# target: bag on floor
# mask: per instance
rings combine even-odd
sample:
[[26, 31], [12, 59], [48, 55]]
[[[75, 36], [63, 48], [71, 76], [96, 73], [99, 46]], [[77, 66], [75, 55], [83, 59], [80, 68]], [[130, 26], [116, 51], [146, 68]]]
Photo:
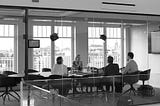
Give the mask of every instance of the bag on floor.
[[122, 96], [118, 99], [117, 104], [117, 106], [132, 106], [133, 104], [133, 99], [129, 96]]
[[155, 92], [154, 88], [152, 86], [148, 85], [142, 85], [136, 90], [138, 90], [138, 94], [142, 96], [154, 96]]

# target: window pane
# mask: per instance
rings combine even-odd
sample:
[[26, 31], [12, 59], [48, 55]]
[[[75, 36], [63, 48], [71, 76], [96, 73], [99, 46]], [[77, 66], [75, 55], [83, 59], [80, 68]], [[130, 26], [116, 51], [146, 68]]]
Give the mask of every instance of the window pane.
[[55, 26], [55, 32], [59, 34], [57, 35], [60, 37], [70, 37], [71, 39], [71, 27], [69, 26]]
[[92, 67], [95, 67], [99, 68], [104, 66], [104, 48], [103, 44], [104, 42], [100, 39], [89, 39], [89, 50], [88, 55], [89, 61], [88, 62], [89, 64], [88, 65]]
[[[55, 41], [55, 61], [58, 56], [62, 56], [63, 58], [63, 63], [68, 66], [71, 66], [71, 39], [69, 38], [61, 38]], [[55, 62], [56, 64], [56, 61]]]
[[100, 35], [103, 34], [103, 28], [101, 27], [89, 27], [88, 30], [88, 34], [89, 38], [98, 38], [99, 40]]
[[[37, 39], [40, 40], [40, 48], [34, 48], [33, 51], [33, 67], [36, 71], [37, 70], [41, 71], [43, 67], [44, 68], [51, 68], [51, 41], [49, 37], [50, 37], [51, 33], [51, 26], [40, 26], [34, 25], [33, 28], [33, 39]], [[40, 38], [37, 38], [38, 37]]]
[[114, 57], [114, 62], [119, 64], [120, 67], [121, 65], [121, 39], [107, 39], [106, 43], [107, 41], [107, 53], [106, 51], [107, 55], [105, 56], [109, 56], [110, 55]]
[[6, 70], [10, 71], [14, 71], [14, 38], [0, 38], [0, 45], [4, 45], [2, 46], [0, 46], [0, 71], [8, 71]]
[[55, 32], [59, 34], [58, 35], [60, 38], [59, 39], [55, 41], [55, 62], [56, 64], [56, 59], [58, 56], [62, 56], [63, 58], [63, 64], [67, 65], [67, 66], [71, 67], [72, 63], [71, 65], [72, 61], [71, 58], [71, 35], [72, 37], [71, 32], [71, 26], [55, 26]]
[[37, 25], [33, 26], [33, 37], [50, 37], [51, 33], [51, 26], [35, 26]]
[[106, 34], [107, 38], [121, 38], [121, 28], [108, 28], [107, 26], [106, 30]]
[[101, 27], [88, 27], [88, 34], [89, 38], [88, 43], [88, 66], [95, 67], [99, 68], [104, 66], [104, 44], [103, 46], [104, 41], [100, 39], [99, 38], [102, 33], [103, 35], [103, 28]]
[[0, 49], [0, 70], [3, 71], [15, 71], [14, 68], [14, 32], [15, 34], [14, 29], [14, 25], [8, 25], [0, 24], [0, 46], [1, 44]]
[[44, 67], [47, 68], [51, 68], [51, 40], [48, 38], [41, 38], [37, 40], [40, 40], [40, 48], [34, 48], [33, 51], [33, 67], [36, 71], [37, 70], [41, 71], [43, 67], [44, 69]]

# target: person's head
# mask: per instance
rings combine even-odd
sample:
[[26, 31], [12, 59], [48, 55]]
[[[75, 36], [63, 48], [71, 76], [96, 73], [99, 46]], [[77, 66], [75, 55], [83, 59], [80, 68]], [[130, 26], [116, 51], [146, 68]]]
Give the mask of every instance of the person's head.
[[75, 59], [75, 61], [80, 61], [80, 54], [78, 54]]
[[58, 58], [57, 56], [56, 62], [57, 60], [57, 64], [62, 64], [63, 63], [63, 59], [60, 55]]
[[127, 60], [133, 59], [134, 58], [134, 54], [132, 52], [128, 52]]
[[112, 56], [108, 56], [107, 60], [109, 64], [113, 63], [113, 57]]

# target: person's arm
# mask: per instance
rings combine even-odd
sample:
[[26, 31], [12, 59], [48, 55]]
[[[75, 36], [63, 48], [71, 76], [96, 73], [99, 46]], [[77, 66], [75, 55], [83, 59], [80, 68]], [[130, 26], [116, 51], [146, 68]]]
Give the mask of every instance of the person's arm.
[[56, 73], [54, 73], [55, 69], [55, 65], [54, 64], [51, 70], [51, 73], [52, 75]]
[[115, 74], [119, 74], [120, 73], [119, 70], [119, 65], [117, 63], [115, 69], [116, 67], [115, 71], [116, 70]]
[[63, 73], [64, 71], [63, 75], [65, 76], [69, 75], [68, 74], [67, 66], [63, 65]]
[[73, 61], [72, 66], [73, 69], [77, 68], [76, 67], [75, 61]]
[[130, 63], [127, 63], [126, 67], [122, 70], [122, 74], [126, 74], [130, 69]]
[[83, 67], [83, 64], [81, 60], [80, 63], [80, 67], [79, 65], [80, 69], [81, 71]]

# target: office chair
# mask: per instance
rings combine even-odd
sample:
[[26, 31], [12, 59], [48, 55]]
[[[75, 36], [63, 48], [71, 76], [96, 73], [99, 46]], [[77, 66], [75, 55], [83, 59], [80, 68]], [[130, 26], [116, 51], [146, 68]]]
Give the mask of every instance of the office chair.
[[37, 73], [39, 71], [32, 69], [27, 69], [27, 72], [25, 73]]
[[11, 71], [3, 71], [3, 73], [2, 74], [6, 76], [16, 74], [18, 73]]
[[37, 80], [44, 79], [46, 78], [40, 75], [29, 74], [23, 78], [25, 79], [23, 80]]
[[[0, 87], [6, 88], [5, 89], [4, 91], [0, 96], [1, 97], [3, 98], [3, 104], [5, 104], [5, 100], [7, 96], [10, 101], [9, 95], [10, 96], [11, 96], [17, 100], [18, 102], [20, 98], [20, 97], [17, 92], [12, 89], [12, 87], [18, 86], [16, 85], [20, 82], [20, 78], [19, 81], [16, 81], [18, 80], [13, 77], [8, 77], [4, 75], [1, 74], [0, 77]], [[14, 96], [11, 92], [15, 93], [18, 97]]]
[[60, 79], [53, 79], [48, 81], [49, 86], [50, 88], [48, 89], [53, 89], [58, 90], [59, 94], [65, 96], [67, 95], [69, 91], [72, 87], [72, 79], [68, 78], [63, 78], [65, 79], [62, 78]]
[[50, 74], [49, 79], [58, 79], [65, 78], [69, 78], [67, 76], [57, 75], [51, 75]]
[[140, 72], [139, 79], [139, 80], [143, 81], [142, 82], [144, 86], [145, 81], [150, 79], [150, 73], [151, 69], [147, 69], [147, 70]]
[[86, 92], [88, 93], [89, 92], [89, 88], [90, 88], [90, 92], [93, 92], [93, 89], [91, 88], [96, 87], [96, 91], [98, 92], [98, 87], [100, 86], [101, 78], [97, 77], [97, 73], [96, 75], [88, 74], [90, 75], [86, 75], [82, 78], [78, 79], [78, 83], [79, 82], [81, 86], [81, 90], [83, 93], [83, 88], [86, 87]]
[[133, 92], [135, 96], [136, 92], [136, 90], [133, 86], [133, 84], [137, 83], [139, 79], [139, 71], [138, 71], [130, 74], [123, 75], [123, 82], [130, 85], [130, 88], [123, 93], [122, 95], [128, 92], [130, 93]]
[[49, 68], [42, 68], [42, 72], [51, 72], [51, 69]]

